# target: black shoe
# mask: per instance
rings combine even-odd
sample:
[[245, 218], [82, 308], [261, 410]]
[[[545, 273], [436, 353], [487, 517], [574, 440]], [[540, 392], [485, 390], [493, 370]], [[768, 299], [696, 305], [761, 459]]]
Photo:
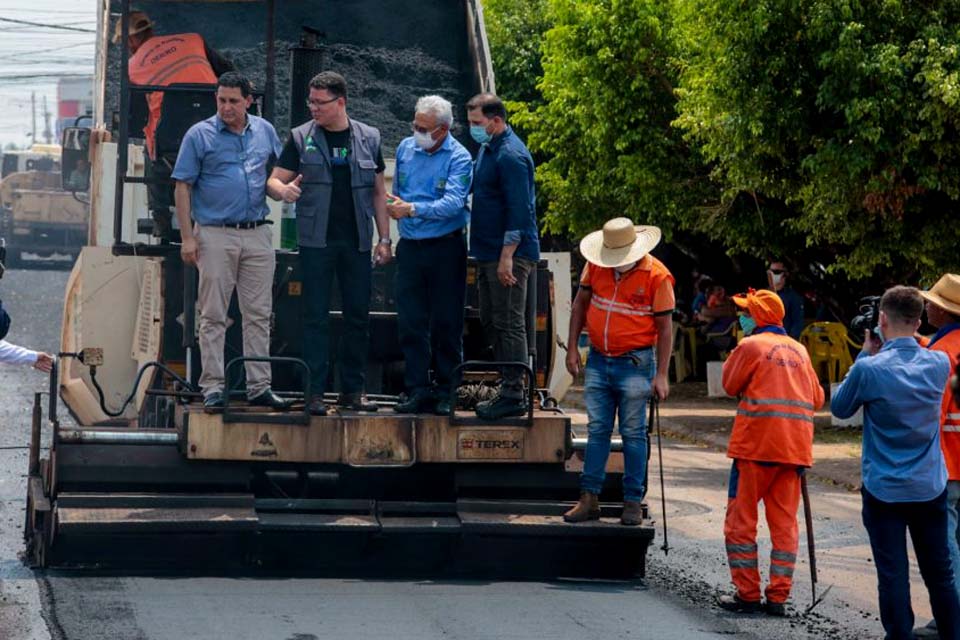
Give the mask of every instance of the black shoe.
[[268, 388], [255, 397], [248, 399], [248, 404], [252, 406], [257, 406], [268, 407], [275, 410], [284, 411], [288, 410], [293, 404], [293, 400], [280, 398], [272, 390]]
[[379, 410], [379, 405], [372, 402], [367, 401], [362, 393], [341, 393], [337, 404], [342, 407], [361, 412], [375, 412]]
[[940, 638], [936, 622], [935, 620], [931, 620], [928, 624], [922, 627], [918, 627], [913, 629], [914, 638], [918, 639], [927, 638]]
[[308, 407], [308, 411], [310, 415], [317, 416], [326, 416], [328, 412], [327, 406], [322, 399], [316, 398], [311, 401]]
[[772, 602], [768, 600], [764, 602], [763, 607], [764, 612], [768, 615], [776, 617], [784, 617], [787, 615], [785, 603]]
[[445, 416], [451, 414], [451, 399], [449, 395], [445, 395], [438, 399], [432, 412], [436, 415]]
[[215, 413], [222, 410], [224, 407], [223, 395], [219, 392], [213, 392], [203, 399], [203, 409], [205, 413]]
[[434, 397], [429, 391], [423, 390], [419, 390], [412, 393], [402, 402], [398, 402], [394, 407], [394, 411], [398, 413], [413, 414], [422, 413], [430, 411], [434, 408], [436, 402]]
[[760, 601], [750, 601], [742, 600], [737, 594], [729, 595], [724, 594], [718, 597], [716, 601], [718, 606], [725, 610], [737, 613], [745, 613], [752, 614], [762, 612], [762, 605]]
[[488, 421], [494, 421], [502, 418], [518, 416], [524, 416], [527, 412], [527, 406], [522, 399], [517, 399], [500, 397], [489, 403], [478, 403], [476, 411], [477, 416], [482, 419]]

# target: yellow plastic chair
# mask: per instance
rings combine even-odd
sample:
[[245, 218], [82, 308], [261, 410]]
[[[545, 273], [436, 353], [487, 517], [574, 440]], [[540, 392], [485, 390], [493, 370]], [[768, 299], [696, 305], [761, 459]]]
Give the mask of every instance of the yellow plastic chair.
[[807, 350], [814, 368], [819, 378], [829, 383], [840, 382], [854, 363], [848, 347], [852, 346], [859, 347], [849, 336], [846, 328], [843, 324], [834, 322], [814, 322], [807, 326], [801, 334], [800, 341]]

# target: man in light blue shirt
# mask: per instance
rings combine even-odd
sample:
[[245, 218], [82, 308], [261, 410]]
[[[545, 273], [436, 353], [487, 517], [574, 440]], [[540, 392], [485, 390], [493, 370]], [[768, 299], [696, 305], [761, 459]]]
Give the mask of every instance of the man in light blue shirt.
[[[470, 216], [466, 203], [472, 177], [472, 159], [468, 151], [450, 134], [453, 119], [451, 103], [439, 96], [424, 96], [416, 104], [412, 136], [403, 140], [397, 148], [394, 195], [388, 197], [388, 212], [398, 223], [401, 238], [396, 253], [398, 263], [396, 293], [400, 341], [405, 360], [405, 385], [408, 398], [394, 407], [401, 413], [432, 411], [442, 415], [450, 412], [450, 386], [452, 371], [462, 362], [462, 340], [466, 274], [466, 227]], [[431, 362], [434, 366], [432, 381], [430, 375]]]
[[838, 418], [849, 418], [862, 406], [864, 410], [862, 465], [863, 521], [869, 536], [877, 571], [881, 618], [888, 639], [912, 639], [914, 617], [910, 602], [908, 562], [904, 540], [909, 528], [920, 569], [928, 590], [933, 613], [942, 638], [960, 638], [960, 608], [947, 543], [946, 468], [940, 446], [940, 412], [942, 396], [951, 369], [945, 354], [923, 349], [914, 337], [923, 311], [923, 300], [916, 288], [899, 286], [889, 289], [881, 299], [879, 325], [882, 347], [869, 331], [865, 335], [864, 349], [831, 400], [831, 410]]
[[[236, 288], [242, 317], [243, 353], [249, 357], [269, 356], [269, 323], [272, 311], [272, 292], [275, 258], [266, 202], [267, 165], [279, 156], [281, 147], [273, 126], [267, 120], [246, 113], [252, 102], [250, 81], [233, 71], [220, 75], [217, 88], [218, 114], [192, 126], [184, 137], [172, 176], [176, 183], [175, 198], [182, 243], [181, 256], [185, 264], [197, 266], [199, 271], [198, 305], [200, 309], [199, 338], [202, 370], [199, 382], [203, 392], [205, 411], [213, 412], [223, 408], [224, 374], [224, 344], [230, 300]], [[248, 400], [251, 404], [285, 410], [291, 404], [271, 392], [271, 364], [264, 362], [246, 362]], [[270, 196], [279, 199], [277, 192]]]

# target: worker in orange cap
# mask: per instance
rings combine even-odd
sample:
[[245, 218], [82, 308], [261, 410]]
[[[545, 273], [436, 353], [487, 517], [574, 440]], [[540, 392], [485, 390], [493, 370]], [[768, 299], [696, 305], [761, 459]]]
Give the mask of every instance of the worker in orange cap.
[[[727, 457], [733, 458], [724, 531], [728, 560], [736, 594], [719, 596], [718, 603], [724, 609], [746, 613], [765, 611], [770, 615], [783, 616], [790, 591], [798, 547], [799, 527], [796, 519], [801, 494], [800, 477], [811, 464], [815, 412], [824, 403], [824, 394], [804, 346], [788, 336], [783, 326], [784, 306], [777, 293], [765, 289], [733, 297], [740, 315], [739, 320], [746, 336], [723, 365], [722, 384], [728, 395], [740, 397]], [[763, 500], [772, 543], [769, 585], [762, 605], [756, 538], [758, 503]]]

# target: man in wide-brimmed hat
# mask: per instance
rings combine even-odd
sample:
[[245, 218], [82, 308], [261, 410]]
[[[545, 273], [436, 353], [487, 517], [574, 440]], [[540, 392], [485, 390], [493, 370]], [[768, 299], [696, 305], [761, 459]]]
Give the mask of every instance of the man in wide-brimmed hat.
[[568, 341], [567, 369], [575, 376], [579, 371], [581, 361], [575, 347], [585, 324], [588, 330], [591, 346], [586, 366], [584, 391], [589, 421], [589, 435], [580, 482], [581, 500], [563, 516], [567, 522], [580, 522], [600, 518], [598, 497], [603, 487], [615, 416], [619, 415], [619, 431], [623, 442], [624, 462], [622, 525], [638, 525], [641, 521], [641, 503], [646, 491], [645, 481], [647, 457], [646, 405], [653, 392], [662, 400], [668, 396], [668, 372], [673, 340], [672, 315], [675, 306], [674, 279], [667, 267], [648, 253], [660, 242], [661, 232], [656, 226], [635, 226], [627, 217], [607, 221], [602, 230], [590, 234], [581, 241], [580, 250], [587, 262], [572, 309]]
[[[941, 445], [944, 455], [948, 474], [947, 491], [948, 543], [955, 582], [960, 573], [960, 531], [958, 513], [960, 509], [960, 409], [950, 384], [947, 384], [941, 407]], [[938, 329], [928, 344], [928, 348], [946, 353], [950, 359], [951, 370], [955, 370], [960, 352], [960, 275], [945, 273], [930, 290], [919, 292], [924, 297], [927, 322]], [[932, 620], [927, 626], [914, 631], [916, 637], [938, 637], [936, 622]]]
[[[788, 335], [784, 326], [785, 308], [781, 296], [770, 290], [751, 291], [733, 297], [740, 314], [739, 323], [746, 336], [723, 364], [722, 381], [726, 393], [740, 399], [726, 455], [733, 459], [728, 490], [728, 502], [724, 526], [725, 545], [735, 594], [719, 596], [718, 604], [724, 609], [746, 613], [764, 610], [771, 615], [783, 616], [792, 585], [799, 540], [797, 516], [801, 493], [800, 475], [812, 464], [814, 413], [824, 403], [824, 394], [805, 348]], [[758, 504], [763, 501], [772, 544], [768, 585], [765, 591], [766, 601], [762, 604], [757, 541]]]

